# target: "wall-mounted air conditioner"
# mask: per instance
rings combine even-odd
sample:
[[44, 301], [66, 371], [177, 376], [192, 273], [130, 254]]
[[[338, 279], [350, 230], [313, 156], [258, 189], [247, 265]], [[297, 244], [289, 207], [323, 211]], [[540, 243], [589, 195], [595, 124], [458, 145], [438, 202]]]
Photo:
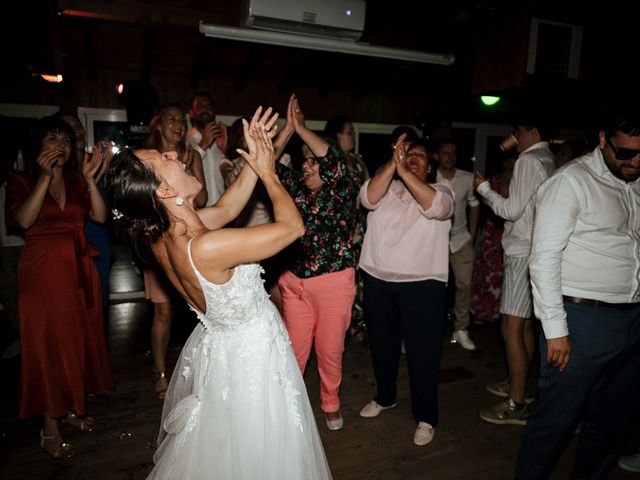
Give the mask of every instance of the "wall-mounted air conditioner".
[[361, 36], [364, 28], [366, 7], [365, 0], [248, 0], [248, 7], [245, 22], [246, 27], [296, 34], [357, 41]]

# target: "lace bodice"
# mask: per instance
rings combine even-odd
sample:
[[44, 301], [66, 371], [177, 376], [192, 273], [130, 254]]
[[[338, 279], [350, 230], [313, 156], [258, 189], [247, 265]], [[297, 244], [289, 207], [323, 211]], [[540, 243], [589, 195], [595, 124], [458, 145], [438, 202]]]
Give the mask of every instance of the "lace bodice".
[[214, 284], [203, 277], [193, 262], [191, 251], [191, 239], [188, 245], [188, 253], [192, 268], [202, 287], [206, 303], [206, 313], [201, 312], [190, 306], [205, 327], [225, 326], [230, 327], [242, 325], [258, 317], [258, 313], [264, 309], [265, 303], [270, 301], [263, 285], [264, 281], [260, 274], [265, 272], [259, 264], [246, 264], [235, 267], [232, 277], [225, 284]]

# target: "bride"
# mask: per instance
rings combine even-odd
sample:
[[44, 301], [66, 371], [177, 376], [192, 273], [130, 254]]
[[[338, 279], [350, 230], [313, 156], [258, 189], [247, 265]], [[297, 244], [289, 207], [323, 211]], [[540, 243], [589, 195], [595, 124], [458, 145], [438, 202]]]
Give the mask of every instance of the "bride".
[[[279, 314], [263, 288], [258, 261], [272, 256], [302, 235], [304, 227], [295, 205], [275, 174], [275, 155], [271, 139], [275, 133], [276, 114], [258, 108], [249, 124], [244, 121], [244, 134], [249, 152], [239, 151], [247, 162], [240, 175], [215, 206], [196, 211], [193, 201], [203, 187], [196, 178], [186, 173], [177, 157], [152, 150], [123, 150], [112, 159], [107, 176], [107, 195], [117, 226], [139, 253], [152, 253], [171, 281], [197, 315], [200, 322], [186, 343], [175, 368], [165, 400], [154, 468], [148, 479], [279, 479], [304, 480], [327, 479], [331, 476], [301, 375]], [[262, 181], [273, 204], [275, 223], [240, 229], [221, 228], [239, 214], [249, 198], [258, 178]]]

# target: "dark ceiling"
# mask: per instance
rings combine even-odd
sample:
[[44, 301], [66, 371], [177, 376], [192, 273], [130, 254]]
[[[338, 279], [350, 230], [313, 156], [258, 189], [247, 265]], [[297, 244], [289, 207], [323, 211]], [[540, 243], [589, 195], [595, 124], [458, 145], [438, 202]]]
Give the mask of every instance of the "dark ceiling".
[[[526, 109], [540, 109], [567, 125], [577, 126], [591, 121], [606, 104], [637, 96], [632, 72], [637, 60], [636, 19], [616, 1], [589, 8], [584, 2], [540, 1], [509, 2], [496, 0], [420, 2], [407, 0], [367, 1], [366, 27], [361, 40], [372, 44], [455, 55], [456, 63], [450, 67], [205, 38], [197, 30], [198, 20], [234, 26], [242, 25], [243, 3], [218, 0], [36, 0], [19, 14], [30, 19], [27, 30], [36, 38], [35, 47], [17, 48], [13, 87], [0, 102], [80, 104], [111, 108], [117, 105], [109, 85], [118, 78], [134, 79], [153, 85], [165, 101], [200, 89], [215, 89], [223, 110], [233, 113], [245, 112], [257, 99], [274, 96], [285, 98], [291, 92], [304, 91], [318, 119], [323, 108], [341, 109], [357, 121], [427, 122], [436, 117], [463, 121], [507, 122], [513, 114]], [[583, 36], [578, 79], [572, 79], [553, 68], [532, 75], [524, 73], [532, 17], [583, 26]], [[65, 85], [56, 87], [37, 85], [29, 78], [34, 70], [54, 67], [65, 72]], [[478, 94], [497, 93], [504, 99], [491, 112], [479, 106]], [[562, 38], [550, 36], [545, 47], [551, 54], [562, 47]]]

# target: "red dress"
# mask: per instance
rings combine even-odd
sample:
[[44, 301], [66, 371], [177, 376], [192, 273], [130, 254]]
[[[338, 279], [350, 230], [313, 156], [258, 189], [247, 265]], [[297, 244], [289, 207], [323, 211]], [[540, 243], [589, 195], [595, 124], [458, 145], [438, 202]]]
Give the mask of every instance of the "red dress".
[[[113, 388], [114, 382], [107, 352], [99, 276], [92, 258], [99, 254], [86, 240], [84, 228], [90, 205], [86, 184], [80, 175], [75, 174], [65, 178], [66, 204], [62, 212], [50, 194], [46, 194], [41, 211], [33, 225], [25, 231], [25, 243], [18, 269], [18, 295], [21, 342], [21, 378], [19, 396], [19, 413], [22, 418], [46, 412], [53, 417], [62, 417], [71, 411], [81, 416], [85, 415], [85, 393], [104, 393]], [[13, 217], [13, 213], [22, 205], [34, 187], [32, 181], [23, 172], [10, 175], [7, 191], [7, 224]]]
[[[499, 310], [503, 273], [503, 250], [501, 241], [504, 228], [503, 226], [504, 220], [496, 216], [493, 212], [489, 211], [478, 241], [476, 247], [471, 288], [471, 297], [470, 310], [474, 317], [474, 321], [479, 323], [499, 320]], [[488, 179], [492, 190], [499, 191], [501, 184], [501, 175], [496, 175]]]

